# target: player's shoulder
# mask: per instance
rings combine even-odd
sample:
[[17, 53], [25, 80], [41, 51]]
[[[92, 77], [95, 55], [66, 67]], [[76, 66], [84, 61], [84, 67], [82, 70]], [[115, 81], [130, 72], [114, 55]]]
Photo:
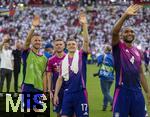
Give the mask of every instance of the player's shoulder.
[[45, 59], [44, 60], [48, 61], [46, 60], [48, 60], [46, 56], [44, 55], [41, 56]]
[[114, 45], [112, 45], [112, 49], [115, 50], [116, 49], [125, 47], [125, 44], [123, 40], [121, 39], [118, 41], [119, 42]]
[[134, 45], [131, 47], [140, 53], [142, 53], [142, 49], [141, 51], [136, 45]]
[[47, 60], [50, 62], [52, 62], [56, 60], [56, 55], [54, 55]]
[[143, 54], [142, 50], [138, 48], [134, 45], [133, 47], [134, 51], [134, 52], [137, 56], [141, 56], [142, 58]]
[[85, 51], [81, 48], [79, 51], [79, 55], [86, 55], [90, 53]]
[[22, 54], [24, 55], [25, 54], [29, 54], [31, 51], [31, 49], [29, 48], [25, 49], [22, 49]]

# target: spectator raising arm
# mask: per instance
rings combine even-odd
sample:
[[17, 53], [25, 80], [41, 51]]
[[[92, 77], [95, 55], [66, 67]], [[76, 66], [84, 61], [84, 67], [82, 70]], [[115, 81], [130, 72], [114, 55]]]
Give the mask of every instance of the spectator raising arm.
[[7, 33], [6, 35], [4, 35], [2, 43], [0, 45], [0, 50], [1, 52], [4, 44], [5, 43], [6, 43], [10, 41], [10, 37]]

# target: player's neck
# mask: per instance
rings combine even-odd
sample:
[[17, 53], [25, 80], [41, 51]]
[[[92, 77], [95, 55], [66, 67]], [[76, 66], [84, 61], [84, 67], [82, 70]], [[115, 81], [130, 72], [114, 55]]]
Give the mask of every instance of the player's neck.
[[57, 51], [56, 55], [58, 58], [62, 58], [64, 56], [64, 52], [63, 52], [58, 53]]
[[69, 58], [73, 58], [74, 54], [74, 52], [69, 52]]
[[34, 48], [32, 48], [32, 51], [37, 54], [39, 54], [39, 50]]
[[128, 48], [132, 47], [132, 43], [126, 43], [125, 41], [125, 43]]

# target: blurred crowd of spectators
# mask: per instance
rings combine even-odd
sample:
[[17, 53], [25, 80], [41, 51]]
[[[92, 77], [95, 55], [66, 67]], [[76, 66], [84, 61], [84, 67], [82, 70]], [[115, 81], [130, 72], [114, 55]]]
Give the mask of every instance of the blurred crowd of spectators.
[[[12, 40], [16, 40], [19, 39], [23, 40], [25, 39], [30, 28], [31, 23], [34, 15], [40, 15], [41, 19], [41, 23], [40, 25], [36, 30], [36, 32], [40, 34], [43, 38], [45, 43], [50, 42], [56, 38], [56, 37], [60, 37], [66, 40], [70, 37], [75, 37], [81, 46], [82, 42], [82, 38], [81, 33], [82, 35], [82, 30], [79, 22], [78, 19], [79, 12], [84, 9], [87, 13], [87, 17], [89, 25], [89, 33], [91, 41], [90, 42], [91, 49], [93, 53], [97, 53], [98, 52], [101, 46], [102, 48], [105, 43], [110, 43], [111, 39], [111, 32], [113, 27], [115, 23], [120, 17], [123, 12], [127, 7], [129, 5], [99, 5], [98, 7], [94, 8], [85, 8], [87, 9], [78, 6], [76, 9], [68, 7], [62, 6], [52, 5], [54, 6], [27, 6], [23, 8], [17, 7], [16, 8], [16, 12], [14, 16], [12, 17], [0, 17], [0, 39], [2, 39], [3, 34], [6, 33], [10, 33], [11, 35]], [[144, 46], [148, 46], [150, 43], [150, 24], [149, 19], [150, 17], [149, 8], [144, 8], [139, 11], [137, 16], [131, 18], [123, 25], [127, 26], [131, 26], [135, 30], [136, 36], [136, 43], [141, 45], [143, 48], [143, 44]]]
[[63, 6], [65, 4], [80, 3], [81, 6], [94, 5], [96, 6], [100, 4], [108, 4], [112, 3], [123, 4], [128, 4], [137, 0], [1, 0], [0, 2], [0, 6], [1, 4], [6, 5], [7, 5], [11, 2], [14, 2], [16, 4], [20, 3], [24, 3], [26, 5], [34, 4], [38, 5], [42, 4], [53, 5]]

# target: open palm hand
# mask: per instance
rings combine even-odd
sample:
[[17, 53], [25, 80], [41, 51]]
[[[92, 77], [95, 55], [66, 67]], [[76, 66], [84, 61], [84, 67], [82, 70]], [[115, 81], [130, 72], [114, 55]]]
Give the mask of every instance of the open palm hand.
[[126, 14], [130, 16], [135, 15], [136, 15], [138, 10], [143, 7], [140, 5], [134, 4], [136, 5], [133, 5], [129, 6], [125, 12]]
[[35, 15], [33, 20], [32, 23], [33, 26], [38, 26], [40, 23], [40, 17], [37, 15]]

